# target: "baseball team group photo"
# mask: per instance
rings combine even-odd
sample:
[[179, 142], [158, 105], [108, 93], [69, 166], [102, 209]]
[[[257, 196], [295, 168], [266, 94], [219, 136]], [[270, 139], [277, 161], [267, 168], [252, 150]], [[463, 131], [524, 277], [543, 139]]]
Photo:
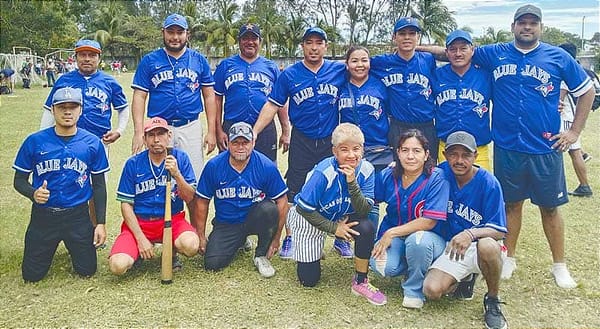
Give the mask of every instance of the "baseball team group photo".
[[[282, 0], [78, 1], [53, 2], [9, 0], [1, 3], [0, 64], [1, 161], [6, 173], [0, 177], [0, 272], [1, 302], [0, 327], [381, 328], [600, 328], [600, 238], [597, 193], [599, 182], [600, 99], [600, 36], [598, 16], [585, 16], [600, 9], [593, 0], [574, 1], [566, 11], [557, 1], [455, 2], [444, 0], [389, 1]], [[507, 26], [471, 26], [477, 13], [505, 21]], [[21, 23], [15, 21], [22, 12], [30, 13]]]

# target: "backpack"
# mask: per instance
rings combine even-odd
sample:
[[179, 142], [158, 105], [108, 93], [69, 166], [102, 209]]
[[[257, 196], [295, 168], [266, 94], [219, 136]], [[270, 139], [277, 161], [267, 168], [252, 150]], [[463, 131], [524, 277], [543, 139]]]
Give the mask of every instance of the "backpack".
[[588, 69], [584, 68], [585, 72], [587, 73], [591, 80], [593, 84], [593, 86], [595, 90], [595, 98], [594, 98], [591, 110], [596, 111], [600, 106], [600, 81], [597, 75], [592, 71]]

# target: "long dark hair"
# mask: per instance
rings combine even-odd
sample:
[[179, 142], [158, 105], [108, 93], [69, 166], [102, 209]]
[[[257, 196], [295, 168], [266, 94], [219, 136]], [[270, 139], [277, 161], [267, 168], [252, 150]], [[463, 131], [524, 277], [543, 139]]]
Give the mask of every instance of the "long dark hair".
[[[409, 129], [401, 134], [398, 139], [396, 146], [396, 150], [400, 149], [403, 143], [408, 139], [413, 137], [417, 139], [425, 151], [429, 150], [429, 141], [423, 134], [420, 130], [416, 129]], [[404, 174], [404, 169], [401, 164], [398, 156], [396, 151], [394, 153], [394, 157], [396, 161], [396, 165], [393, 171], [394, 178], [398, 179]], [[423, 173], [428, 177], [430, 176], [435, 165], [432, 158], [430, 153], [424, 164]]]

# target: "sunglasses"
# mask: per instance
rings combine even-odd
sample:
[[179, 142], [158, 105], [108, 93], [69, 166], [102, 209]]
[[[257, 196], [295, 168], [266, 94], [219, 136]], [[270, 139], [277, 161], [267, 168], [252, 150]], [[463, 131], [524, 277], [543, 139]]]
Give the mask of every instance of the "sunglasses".
[[229, 135], [237, 135], [241, 133], [242, 134], [252, 134], [252, 128], [248, 126], [244, 125], [239, 125], [241, 126], [232, 126], [229, 130]]

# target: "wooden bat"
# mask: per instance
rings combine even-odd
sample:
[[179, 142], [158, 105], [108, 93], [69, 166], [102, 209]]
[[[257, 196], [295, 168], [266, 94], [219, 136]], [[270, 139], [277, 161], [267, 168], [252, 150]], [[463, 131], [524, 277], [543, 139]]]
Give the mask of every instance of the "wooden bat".
[[[164, 222], [162, 246], [161, 265], [161, 284], [171, 284], [173, 280], [172, 258], [173, 258], [172, 234], [171, 217], [171, 174], [167, 169], [166, 177], [167, 175], [166, 188]], [[172, 154], [172, 147], [167, 147], [167, 156]]]

